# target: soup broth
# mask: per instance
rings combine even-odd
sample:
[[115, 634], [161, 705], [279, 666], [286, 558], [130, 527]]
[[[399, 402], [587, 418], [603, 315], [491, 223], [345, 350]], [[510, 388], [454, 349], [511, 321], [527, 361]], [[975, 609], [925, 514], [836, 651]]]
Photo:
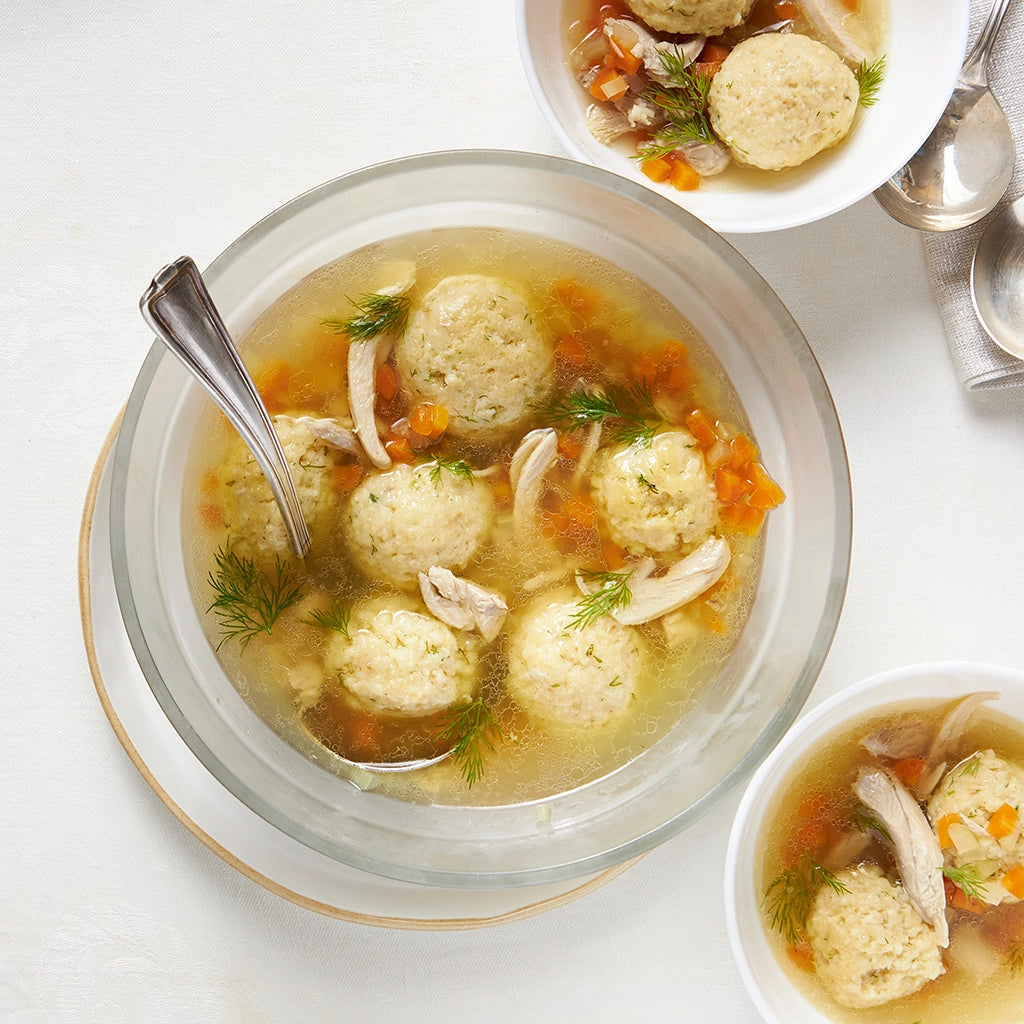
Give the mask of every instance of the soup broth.
[[[904, 887], [892, 841], [872, 812], [861, 804], [853, 789], [859, 773], [880, 768], [897, 781], [901, 780], [927, 811], [933, 796], [971, 774], [979, 751], [989, 751], [1024, 771], [1024, 731], [1019, 724], [990, 709], [975, 710], [968, 727], [945, 754], [942, 781], [925, 797], [918, 787], [930, 785], [928, 756], [903, 757], [872, 753], [860, 743], [867, 736], [909, 735], [918, 729], [926, 736], [936, 734], [951, 708], [948, 701], [928, 701], [899, 705], [865, 716], [823, 741], [782, 789], [761, 838], [757, 891], [764, 894], [765, 924], [777, 956], [793, 983], [831, 1020], [853, 1024], [1012, 1024], [1020, 1020], [1024, 988], [1024, 903], [1012, 898], [991, 906], [966, 895], [959, 885], [971, 888], [972, 869], [954, 868], [949, 843], [939, 828], [939, 841], [946, 859], [944, 883], [950, 945], [940, 950], [943, 973], [916, 991], [874, 1007], [851, 1008], [839, 1004], [818, 980], [816, 959], [802, 924], [796, 936], [785, 935], [785, 921], [776, 915], [782, 890], [777, 882], [792, 872], [812, 863], [842, 880], [845, 868], [876, 865], [898, 889]], [[786, 910], [794, 906], [790, 889]], [[1013, 833], [1004, 842], [1013, 847]]]
[[[239, 691], [268, 724], [327, 768], [407, 801], [492, 805], [546, 797], [594, 780], [633, 759], [685, 716], [726, 660], [743, 624], [756, 580], [764, 510], [783, 498], [761, 466], [738, 399], [712, 354], [681, 313], [637, 279], [589, 253], [524, 233], [475, 228], [442, 230], [384, 241], [317, 270], [274, 304], [242, 337], [238, 345], [271, 414], [352, 425], [348, 360], [354, 309], [414, 264], [416, 281], [405, 292], [413, 315], [428, 306], [437, 286], [465, 274], [474, 288], [482, 278], [499, 280], [528, 304], [530, 325], [551, 352], [550, 379], [516, 426], [500, 435], [463, 435], [456, 410], [444, 409], [438, 431], [437, 404], [414, 398], [397, 354], [382, 353], [375, 370], [375, 419], [391, 463], [386, 471], [371, 465], [363, 451], [319, 440], [292, 463], [301, 492], [311, 473], [327, 493], [311, 523], [313, 546], [303, 565], [286, 550], [264, 551], [239, 529], [240, 480], [254, 473], [251, 459], [239, 470], [238, 437], [217, 410], [204, 411], [191, 446], [183, 512], [190, 583], [208, 638]], [[580, 724], [537, 713], [510, 692], [507, 680], [516, 658], [510, 639], [539, 595], [563, 594], [570, 603], [584, 600], [573, 576], [583, 570], [600, 593], [628, 579], [643, 559], [617, 541], [594, 505], [593, 466], [616, 446], [638, 449], [667, 434], [687, 436], [714, 498], [709, 540], [725, 539], [731, 557], [723, 576], [688, 603], [648, 622], [620, 627], [640, 665], [635, 681], [612, 677], [602, 700], [629, 681], [631, 699], [605, 720]], [[420, 604], [417, 579], [381, 578], [365, 566], [380, 555], [378, 539], [354, 547], [346, 538], [358, 501], [373, 513], [394, 470], [430, 496], [439, 487], [467, 501], [486, 496], [487, 531], [456, 575], [504, 599], [509, 613], [493, 639], [459, 632], [457, 657], [473, 661], [477, 682], [452, 707], [483, 716], [468, 754], [407, 775], [370, 776], [350, 769], [331, 751], [356, 760], [393, 760], [435, 754], [465, 735], [449, 707], [417, 713], [380, 711], [339, 681], [339, 662], [372, 689], [380, 683], [376, 648], [360, 662], [353, 636], [374, 644], [360, 617], [368, 607]], [[213, 603], [223, 597], [226, 571], [234, 582], [247, 571], [296, 595], [269, 628], [232, 633]], [[550, 429], [558, 447], [543, 474], [524, 540], [511, 459], [528, 432]], [[598, 430], [559, 419], [558, 401], [585, 395], [636, 403]], [[655, 578], [681, 560], [685, 546], [646, 556]], [[411, 678], [438, 653], [430, 632], [408, 664]], [[632, 424], [648, 435], [632, 442], [612, 440], [616, 429]], [[580, 648], [602, 672], [593, 644]], [[415, 629], [433, 630], [429, 616], [420, 616]], [[436, 515], [423, 529], [445, 526]]]

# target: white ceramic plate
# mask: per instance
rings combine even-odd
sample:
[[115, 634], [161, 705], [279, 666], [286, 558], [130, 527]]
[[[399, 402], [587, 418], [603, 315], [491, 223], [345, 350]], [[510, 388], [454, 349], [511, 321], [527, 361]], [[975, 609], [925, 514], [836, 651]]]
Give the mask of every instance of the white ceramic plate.
[[697, 191], [680, 192], [668, 185], [655, 185], [640, 172], [627, 145], [609, 146], [598, 142], [588, 131], [583, 115], [590, 102], [566, 63], [568, 21], [565, 0], [516, 0], [516, 22], [521, 56], [533, 93], [544, 115], [570, 154], [582, 161], [597, 165], [658, 191], [721, 232], [747, 233], [781, 229], [821, 219], [862, 199], [899, 169], [926, 139], [945, 108], [959, 72], [966, 45], [970, 12], [969, 0], [890, 0], [891, 24], [886, 54], [887, 70], [876, 104], [860, 113], [854, 132], [837, 148], [782, 176], [759, 175], [759, 183], [730, 186], [721, 179], [707, 179]]
[[83, 630], [97, 692], [117, 737], [146, 782], [189, 831], [226, 862], [263, 887], [308, 909], [358, 923], [409, 929], [469, 929], [534, 915], [582, 896], [624, 871], [634, 860], [596, 874], [559, 883], [510, 889], [474, 890], [424, 886], [383, 878], [343, 865], [295, 841], [258, 816], [220, 785], [190, 751], [159, 707], [135, 659], [116, 601], [109, 545], [109, 452], [117, 430], [115, 426], [97, 463], [84, 510], [79, 553]]

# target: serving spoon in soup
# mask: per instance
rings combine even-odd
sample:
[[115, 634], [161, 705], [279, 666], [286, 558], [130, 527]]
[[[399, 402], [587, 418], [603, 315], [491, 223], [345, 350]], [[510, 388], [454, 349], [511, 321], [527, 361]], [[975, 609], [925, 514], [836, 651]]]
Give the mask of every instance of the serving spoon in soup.
[[[184, 255], [158, 272], [140, 300], [140, 310], [148, 325], [210, 395], [247, 444], [268, 482], [281, 513], [292, 549], [302, 559], [310, 548], [310, 533], [302, 512], [291, 471], [267, 409], [226, 328], [194, 260]], [[393, 762], [360, 762], [331, 751], [333, 757], [353, 768], [382, 773], [409, 772], [436, 764], [453, 755], [454, 746], [437, 755]]]
[[159, 271], [141, 298], [140, 307], [143, 317], [164, 344], [176, 355], [223, 411], [250, 449], [268, 482], [281, 513], [292, 548], [300, 558], [305, 557], [310, 545], [310, 537], [286, 457], [267, 410], [250, 375], [244, 365], [194, 261], [184, 255]]

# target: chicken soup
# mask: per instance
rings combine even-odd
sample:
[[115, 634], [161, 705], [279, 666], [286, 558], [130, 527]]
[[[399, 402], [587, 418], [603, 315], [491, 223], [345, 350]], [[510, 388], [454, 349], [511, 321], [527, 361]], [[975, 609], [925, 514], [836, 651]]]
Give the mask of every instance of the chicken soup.
[[1020, 726], [984, 706], [998, 694], [977, 693], [955, 702], [932, 701], [901, 705], [864, 717], [823, 741], [781, 793], [761, 838], [760, 879], [765, 924], [787, 972], [832, 1021], [896, 1024], [1013, 1024], [1019, 1020], [1024, 990], [1024, 736]]
[[[637, 756], [688, 713], [735, 644], [756, 582], [763, 520], [785, 497], [764, 466], [729, 381], [683, 314], [637, 280], [590, 254], [522, 232], [456, 228], [382, 242], [318, 270], [273, 305], [239, 342], [281, 440], [313, 539], [304, 561], [293, 556], [276, 505], [253, 457], [219, 412], [205, 411], [192, 443], [185, 508], [190, 583], [207, 634], [231, 679], [265, 721], [330, 769], [410, 801], [493, 804], [546, 797], [598, 778]], [[345, 764], [428, 758], [448, 751], [445, 762], [407, 774], [369, 777]]]

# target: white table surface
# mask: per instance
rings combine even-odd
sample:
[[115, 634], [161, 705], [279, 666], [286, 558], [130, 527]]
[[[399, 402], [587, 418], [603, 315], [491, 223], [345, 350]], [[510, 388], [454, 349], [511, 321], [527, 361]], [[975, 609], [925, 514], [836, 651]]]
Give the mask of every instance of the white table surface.
[[[519, 62], [510, 0], [341, 0], [333, 4], [272, 0], [247, 8], [224, 0], [94, 4], [6, 0], [0, 37], [0, 436], [5, 497], [0, 655], [0, 1021], [297, 1024], [324, 1021], [689, 1021], [752, 1024], [757, 1018], [730, 958], [720, 894], [724, 847], [738, 794], [603, 888], [539, 916], [480, 930], [435, 933], [370, 927], [315, 914], [264, 890], [211, 853], [168, 812], [122, 751], [97, 699], [80, 630], [76, 561], [80, 515], [96, 457], [152, 340], [137, 311], [138, 297], [158, 267], [187, 252], [203, 267], [259, 217], [311, 186], [380, 159], [445, 148], [492, 147], [561, 153], [535, 105]], [[777, 290], [803, 328], [831, 387], [848, 445], [856, 511], [852, 565], [844, 617], [808, 708], [855, 680], [904, 663], [966, 658], [1024, 666], [1024, 423], [1022, 390], [968, 395], [956, 380], [927, 278], [918, 235], [889, 221], [871, 197], [826, 221], [780, 234], [729, 238]]]

